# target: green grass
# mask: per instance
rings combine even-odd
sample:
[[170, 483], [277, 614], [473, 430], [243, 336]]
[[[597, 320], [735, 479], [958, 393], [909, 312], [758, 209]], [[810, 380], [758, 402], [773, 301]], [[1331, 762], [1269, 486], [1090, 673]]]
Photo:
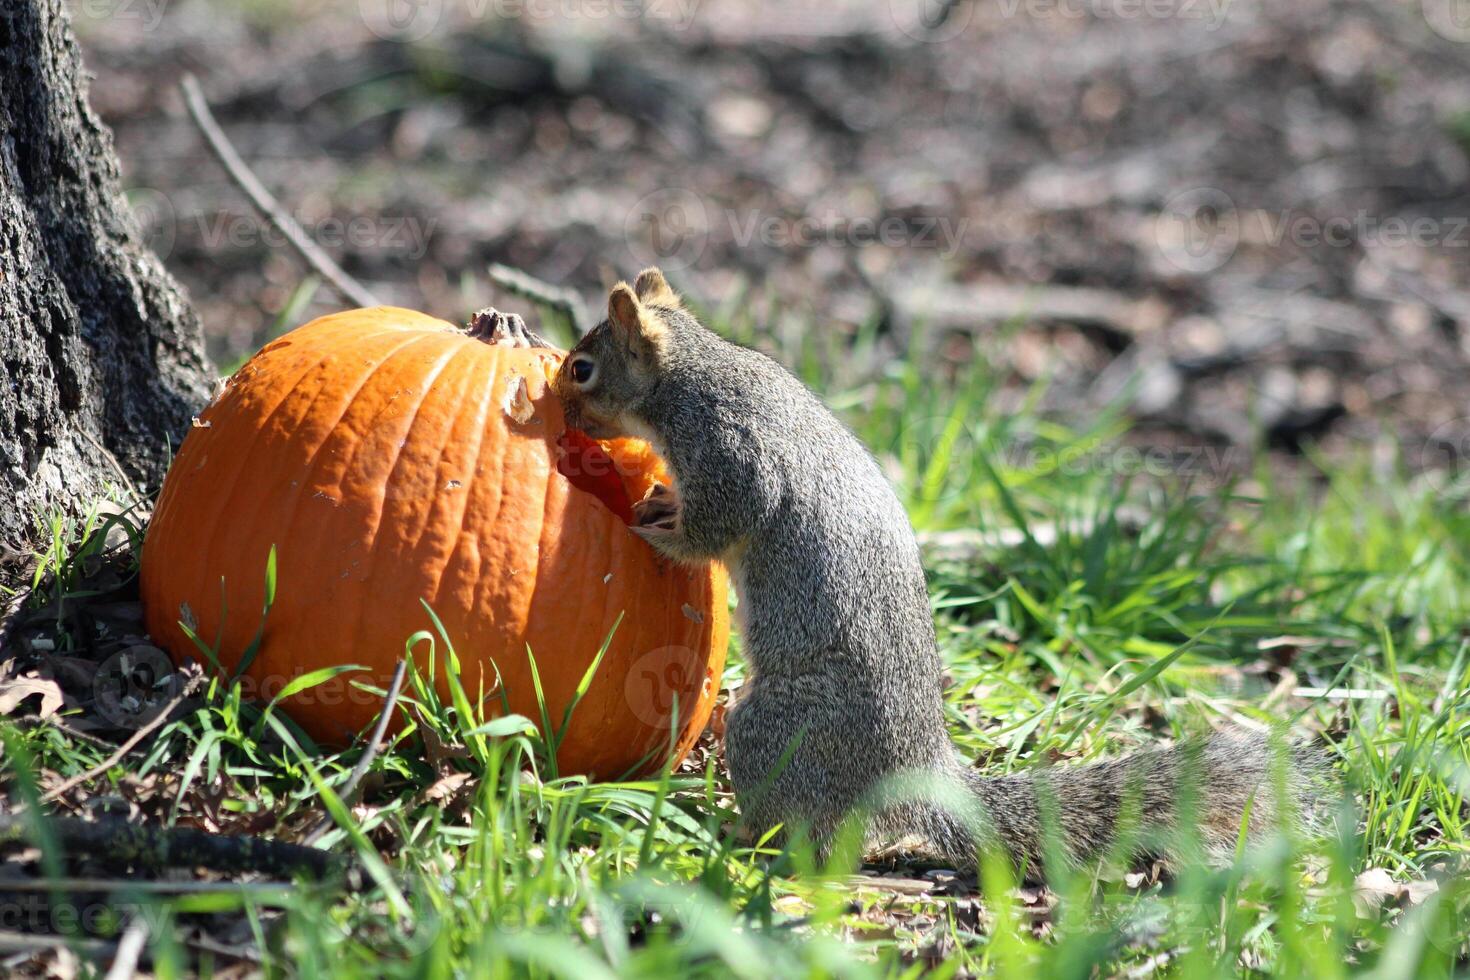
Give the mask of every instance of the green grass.
[[[1289, 723], [1322, 735], [1353, 802], [1340, 832], [1249, 849], [1230, 868], [1188, 868], [1166, 885], [1127, 878], [1114, 869], [1057, 882], [1054, 909], [988, 867], [977, 889], [961, 882], [923, 894], [850, 866], [814, 867], [808, 854], [732, 840], [733, 800], [715, 765], [634, 783], [593, 783], [554, 775], [534, 724], [486, 717], [467, 691], [441, 704], [426, 676], [455, 670], [454, 650], [432, 633], [405, 639], [419, 655], [403, 700], [417, 723], [375, 761], [369, 802], [347, 810], [336, 795], [361, 750], [323, 752], [277, 714], [216, 682], [201, 705], [110, 776], [165, 781], [176, 814], [207, 788], [241, 826], [256, 820], [287, 838], [332, 812], [338, 824], [320, 843], [360, 855], [368, 876], [355, 894], [330, 885], [114, 896], [118, 906], [148, 914], [157, 973], [222, 965], [180, 944], [178, 924], [233, 917], [247, 924], [271, 974], [397, 976], [965, 975], [1042, 976], [1448, 976], [1470, 971], [1470, 836], [1469, 520], [1462, 491], [1360, 460], [1310, 460], [1309, 475], [1278, 478], [1264, 459], [1232, 483], [1211, 472], [1164, 475], [1139, 464], [1114, 413], [1076, 429], [996, 405], [994, 378], [974, 368], [943, 384], [923, 365], [899, 361], [870, 372], [875, 335], [838, 339], [809, 330], [788, 357], [887, 464], [920, 532], [1021, 530], [1020, 539], [930, 567], [954, 738], [995, 773], [1095, 758], [1213, 727]], [[51, 725], [9, 728], [3, 778], [24, 799], [33, 767], [71, 775], [99, 762], [107, 752]], [[42, 592], [72, 589], [102, 523], [53, 522]], [[1354, 901], [1354, 877], [1381, 868], [1401, 882], [1438, 881], [1374, 910]], [[424, 738], [455, 756], [447, 771], [424, 761]]]

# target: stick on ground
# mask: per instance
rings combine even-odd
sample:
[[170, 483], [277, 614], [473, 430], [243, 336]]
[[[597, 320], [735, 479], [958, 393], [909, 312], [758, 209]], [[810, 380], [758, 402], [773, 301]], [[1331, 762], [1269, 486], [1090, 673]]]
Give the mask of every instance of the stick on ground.
[[121, 937], [111, 966], [106, 975], [105, 980], [130, 980], [136, 973], [139, 960], [149, 937], [148, 919], [142, 915], [135, 915]]
[[[407, 660], [399, 660], [384, 699], [384, 703], [365, 750], [342, 787], [340, 796], [344, 804], [349, 807], [355, 802], [354, 798], [359, 785], [376, 756], [399, 697], [405, 677]], [[335, 825], [329, 814], [309, 832], [304, 839], [305, 843], [312, 844]]]
[[[42, 816], [51, 835], [64, 852], [155, 871], [170, 868], [201, 867], [228, 873], [252, 872], [283, 877], [301, 873], [320, 879], [345, 866], [344, 858], [312, 847], [251, 837], [218, 835], [187, 828], [161, 828], [144, 826], [117, 819], [90, 821], [48, 814]], [[0, 815], [0, 842], [12, 842], [28, 839], [27, 820], [22, 816]]]
[[491, 263], [486, 270], [493, 285], [511, 294], [555, 310], [567, 319], [579, 334], [586, 331], [590, 325], [587, 312], [581, 296], [573, 290], [547, 283], [519, 269], [498, 263]]
[[287, 239], [302, 258], [350, 302], [365, 307], [381, 305], [374, 295], [349, 275], [309, 237], [303, 228], [282, 207], [248, 167], [228, 139], [212, 115], [197, 80], [190, 74], [186, 74], [179, 85], [189, 114], [201, 132], [212, 152], [234, 182], [268, 221]]
[[195, 684], [191, 681], [151, 719], [132, 734], [104, 761], [69, 779], [40, 797], [40, 803], [51, 802], [77, 786], [105, 773], [118, 764], [145, 738], [170, 718], [175, 710], [192, 691]]

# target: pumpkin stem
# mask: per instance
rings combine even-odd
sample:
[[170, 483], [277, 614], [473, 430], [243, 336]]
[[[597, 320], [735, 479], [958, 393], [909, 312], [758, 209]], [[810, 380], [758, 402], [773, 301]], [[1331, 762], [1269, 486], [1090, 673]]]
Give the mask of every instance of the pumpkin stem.
[[492, 307], [487, 307], [475, 313], [465, 328], [465, 334], [489, 344], [517, 348], [538, 348], [555, 349], [551, 344], [527, 327], [522, 317], [513, 313], [503, 313]]

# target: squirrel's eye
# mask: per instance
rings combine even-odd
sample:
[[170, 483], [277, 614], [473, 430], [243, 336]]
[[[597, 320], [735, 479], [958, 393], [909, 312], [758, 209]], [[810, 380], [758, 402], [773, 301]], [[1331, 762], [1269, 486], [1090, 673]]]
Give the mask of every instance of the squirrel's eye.
[[585, 385], [591, 381], [595, 372], [595, 363], [589, 358], [577, 358], [571, 361], [570, 370], [573, 381], [580, 385]]

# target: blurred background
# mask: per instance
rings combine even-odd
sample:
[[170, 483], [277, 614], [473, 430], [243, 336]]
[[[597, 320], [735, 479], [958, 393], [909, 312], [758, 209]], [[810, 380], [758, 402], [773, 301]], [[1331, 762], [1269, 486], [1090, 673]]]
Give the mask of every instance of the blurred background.
[[176, 88], [185, 72], [197, 75], [220, 123], [249, 166], [313, 237], [381, 300], [462, 322], [481, 305], [536, 312], [492, 283], [486, 265], [503, 262], [582, 295], [593, 317], [610, 282], [657, 263], [706, 315], [790, 361], [814, 356], [845, 391], [903, 357], [921, 358], [937, 384], [979, 363], [995, 376], [993, 396], [1070, 423], [1113, 408], [1134, 423], [1129, 439], [1228, 474], [1264, 445], [1290, 466], [1324, 453], [1364, 450], [1420, 468], [1460, 464], [1470, 446], [1470, 0], [787, 0], [764, 3], [662, 0], [79, 0], [71, 6], [98, 113], [113, 130], [132, 200], [151, 240], [201, 310], [215, 364], [227, 371], [275, 333], [345, 305], [257, 215], [205, 148]]

